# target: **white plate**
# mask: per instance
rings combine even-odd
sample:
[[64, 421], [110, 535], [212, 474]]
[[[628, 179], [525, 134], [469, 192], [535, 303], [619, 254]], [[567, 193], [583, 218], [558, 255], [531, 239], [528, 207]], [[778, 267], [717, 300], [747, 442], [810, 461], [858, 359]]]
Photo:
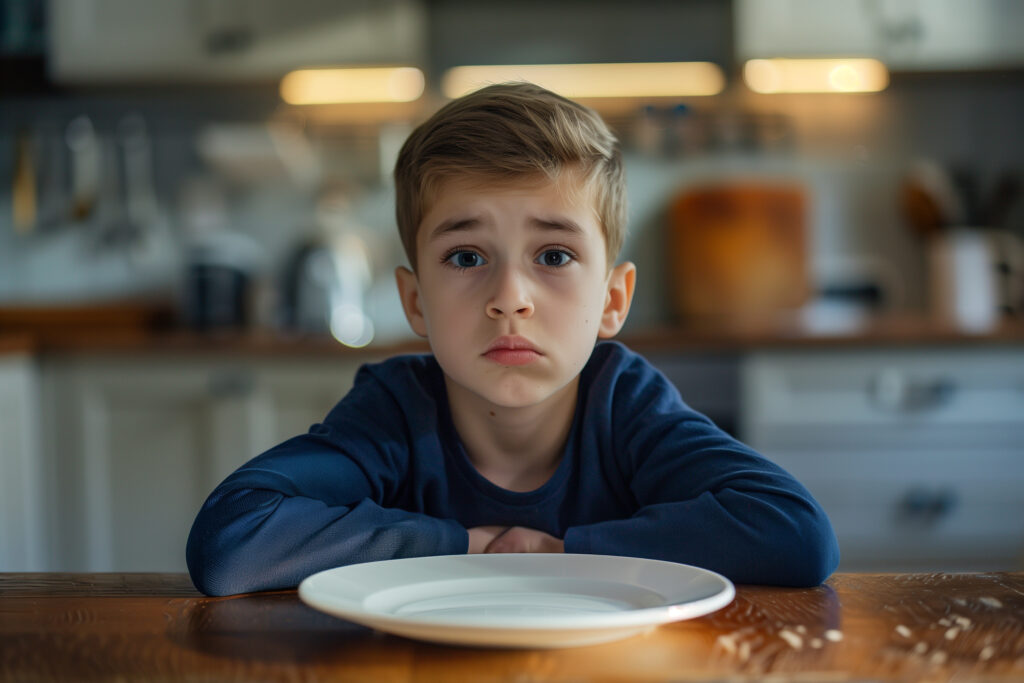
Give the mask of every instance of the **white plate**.
[[611, 641], [647, 631], [660, 624], [703, 616], [727, 605], [735, 595], [733, 583], [716, 573], [688, 565], [626, 557], [573, 554], [487, 554], [422, 557], [350, 565], [320, 572], [302, 581], [298, 596], [310, 606], [336, 616], [389, 633], [422, 640], [469, 645], [544, 648], [576, 646]]

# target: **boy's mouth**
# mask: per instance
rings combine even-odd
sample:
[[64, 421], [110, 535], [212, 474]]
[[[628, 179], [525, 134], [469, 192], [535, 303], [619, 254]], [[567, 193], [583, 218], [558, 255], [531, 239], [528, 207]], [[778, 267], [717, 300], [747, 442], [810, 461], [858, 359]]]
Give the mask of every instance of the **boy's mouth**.
[[523, 337], [513, 335], [500, 337], [493, 342], [483, 354], [488, 359], [501, 365], [512, 366], [525, 365], [539, 359], [542, 355], [531, 342]]

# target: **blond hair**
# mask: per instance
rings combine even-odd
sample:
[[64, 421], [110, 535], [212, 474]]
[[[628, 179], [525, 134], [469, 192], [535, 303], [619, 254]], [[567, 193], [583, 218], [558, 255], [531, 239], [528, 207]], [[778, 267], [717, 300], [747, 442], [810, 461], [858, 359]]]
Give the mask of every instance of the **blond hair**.
[[413, 131], [400, 150], [394, 171], [396, 190], [396, 217], [401, 240], [410, 263], [415, 271], [417, 231], [442, 182], [454, 178], [478, 178], [482, 181], [518, 181], [542, 175], [555, 180], [567, 168], [578, 169], [585, 186], [594, 185], [595, 209], [604, 232], [608, 267], [612, 267], [624, 240], [626, 223], [626, 197], [624, 169], [618, 142], [599, 115], [589, 108], [533, 84], [524, 82], [489, 85], [448, 103]]

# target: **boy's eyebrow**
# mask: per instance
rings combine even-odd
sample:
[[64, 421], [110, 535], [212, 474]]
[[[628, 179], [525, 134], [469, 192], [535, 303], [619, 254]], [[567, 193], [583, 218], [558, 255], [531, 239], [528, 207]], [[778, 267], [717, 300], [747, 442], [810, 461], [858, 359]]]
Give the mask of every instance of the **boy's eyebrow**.
[[530, 222], [537, 227], [545, 230], [562, 231], [577, 234], [585, 233], [581, 226], [571, 219], [564, 217], [558, 217], [548, 219], [532, 218]]
[[447, 233], [470, 230], [478, 226], [481, 222], [479, 217], [470, 217], [466, 218], [450, 218], [443, 221], [430, 232], [429, 240], [433, 240]]
[[[477, 227], [482, 223], [482, 218], [475, 217], [456, 217], [450, 218], [443, 221], [431, 231], [428, 239], [433, 240], [450, 233], [471, 230]], [[584, 231], [580, 225], [571, 219], [563, 217], [551, 218], [544, 218], [532, 217], [530, 222], [533, 226], [546, 231], [559, 231], [583, 235]]]

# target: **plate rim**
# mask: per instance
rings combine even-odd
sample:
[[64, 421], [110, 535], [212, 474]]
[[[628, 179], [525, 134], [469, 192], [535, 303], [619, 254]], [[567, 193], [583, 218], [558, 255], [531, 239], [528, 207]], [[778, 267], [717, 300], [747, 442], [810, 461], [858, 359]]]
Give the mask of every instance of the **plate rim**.
[[[534, 557], [564, 558], [569, 556], [591, 560], [606, 558], [616, 561], [626, 561], [667, 565], [713, 578], [720, 582], [720, 590], [706, 597], [682, 602], [668, 602], [657, 606], [601, 613], [587, 613], [583, 615], [545, 616], [542, 623], [532, 622], [489, 624], [474, 622], [445, 621], [408, 615], [401, 616], [378, 611], [367, 610], [354, 601], [346, 598], [326, 598], [314, 594], [316, 584], [323, 576], [366, 565], [467, 557], [467, 554], [439, 555], [373, 561], [333, 567], [319, 571], [303, 579], [298, 588], [299, 597], [308, 606], [339, 618], [381, 629], [391, 625], [425, 627], [445, 631], [455, 631], [469, 629], [498, 632], [517, 632], [540, 631], [550, 632], [594, 630], [626, 629], [658, 625], [700, 617], [714, 612], [730, 604], [735, 599], [735, 586], [729, 579], [717, 572], [699, 566], [662, 560], [626, 556], [573, 553], [532, 554], [528, 553], [493, 553], [476, 556], [480, 558]], [[638, 585], [624, 580], [623, 584]]]

